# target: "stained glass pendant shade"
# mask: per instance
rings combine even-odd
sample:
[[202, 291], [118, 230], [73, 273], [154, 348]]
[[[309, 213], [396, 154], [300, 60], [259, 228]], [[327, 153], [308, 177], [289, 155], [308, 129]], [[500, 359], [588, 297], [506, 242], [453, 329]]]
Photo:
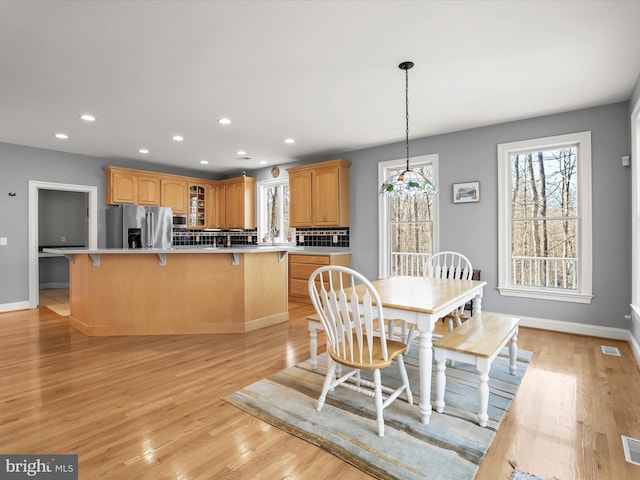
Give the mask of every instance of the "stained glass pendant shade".
[[433, 194], [437, 191], [436, 187], [432, 180], [418, 172], [410, 169], [409, 164], [409, 138], [408, 91], [408, 70], [414, 66], [413, 62], [407, 61], [400, 64], [399, 68], [405, 71], [405, 96], [406, 118], [406, 169], [402, 172], [387, 179], [382, 185], [380, 191], [380, 195], [395, 197], [410, 197]]

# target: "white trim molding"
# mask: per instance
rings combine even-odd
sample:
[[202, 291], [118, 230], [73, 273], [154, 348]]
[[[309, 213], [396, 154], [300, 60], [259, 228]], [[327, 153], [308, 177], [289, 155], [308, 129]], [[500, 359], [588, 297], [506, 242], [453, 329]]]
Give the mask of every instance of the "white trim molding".
[[39, 298], [38, 231], [38, 197], [40, 189], [79, 192], [83, 192], [88, 194], [88, 249], [97, 249], [97, 196], [98, 188], [94, 186], [63, 184], [30, 180], [29, 183], [29, 205], [28, 210], [29, 232], [29, 300], [27, 308], [36, 308], [38, 305]]
[[30, 305], [29, 301], [23, 301], [21, 302], [16, 302], [10, 303], [0, 304], [0, 312], [5, 312], [21, 310], [26, 310], [31, 308]]
[[[379, 249], [378, 278], [384, 278], [388, 276], [387, 252], [389, 247], [386, 233], [387, 221], [386, 197], [378, 194], [378, 215]], [[430, 164], [431, 170], [432, 180], [437, 187], [439, 183], [438, 170], [439, 154], [426, 154], [409, 158], [410, 166]], [[378, 185], [382, 185], [387, 179], [389, 175], [389, 170], [393, 170], [406, 167], [406, 158], [392, 160], [382, 161], [378, 163]], [[433, 252], [439, 251], [439, 206], [439, 189], [434, 195], [434, 200], [432, 206], [433, 223], [432, 226], [432, 246]]]
[[[523, 316], [515, 314], [508, 314], [519, 319], [519, 324], [521, 327], [545, 330], [556, 332], [618, 340], [627, 341], [635, 357], [636, 364], [640, 367], [640, 346], [630, 330], [626, 329], [607, 327], [587, 324], [540, 318]], [[488, 313], [496, 313], [494, 312], [485, 312]]]
[[[499, 252], [498, 289], [500, 295], [580, 303], [590, 303], [593, 297], [592, 288], [592, 185], [591, 131], [585, 131], [569, 134], [498, 144], [497, 150], [499, 203], [498, 214], [498, 244]], [[577, 185], [578, 205], [577, 213], [578, 217], [578, 268], [577, 291], [558, 288], [545, 288], [516, 285], [512, 282], [511, 239], [512, 235], [511, 200], [512, 189], [511, 182], [511, 156], [515, 154], [559, 148], [569, 145], [575, 146], [578, 153]]]

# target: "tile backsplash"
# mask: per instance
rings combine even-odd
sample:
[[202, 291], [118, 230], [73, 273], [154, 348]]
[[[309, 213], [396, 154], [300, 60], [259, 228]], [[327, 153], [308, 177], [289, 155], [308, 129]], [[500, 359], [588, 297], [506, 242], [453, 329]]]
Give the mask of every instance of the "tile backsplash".
[[350, 247], [350, 232], [349, 228], [296, 228], [296, 244], [302, 246], [327, 247]]
[[[187, 229], [174, 229], [172, 236], [174, 246], [213, 246], [211, 245], [223, 246], [230, 243], [233, 246], [238, 245], [254, 245], [258, 243], [257, 233], [257, 229], [240, 231], [214, 231]], [[302, 246], [325, 247], [350, 247], [350, 233], [349, 228], [297, 228], [295, 237], [297, 245]]]
[[212, 245], [223, 246], [229, 244], [233, 246], [240, 245], [253, 245], [257, 244], [257, 232], [255, 229], [251, 230], [237, 231], [213, 231], [186, 229], [174, 229], [172, 236], [173, 246], [214, 246]]

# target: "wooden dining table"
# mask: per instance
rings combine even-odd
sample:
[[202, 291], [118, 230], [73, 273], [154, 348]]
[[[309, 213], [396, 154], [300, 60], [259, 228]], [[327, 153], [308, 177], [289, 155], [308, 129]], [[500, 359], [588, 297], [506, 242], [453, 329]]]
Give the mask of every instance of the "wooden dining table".
[[[473, 299], [473, 308], [472, 315], [478, 315], [481, 311], [482, 298], [485, 281], [428, 278], [409, 276], [394, 276], [371, 281], [381, 298], [385, 319], [399, 319], [416, 326], [419, 333], [419, 360], [420, 394], [419, 410], [422, 423], [428, 424], [432, 410], [431, 401], [431, 383], [433, 354], [432, 349], [432, 333], [438, 320]], [[362, 284], [355, 289], [363, 289]]]

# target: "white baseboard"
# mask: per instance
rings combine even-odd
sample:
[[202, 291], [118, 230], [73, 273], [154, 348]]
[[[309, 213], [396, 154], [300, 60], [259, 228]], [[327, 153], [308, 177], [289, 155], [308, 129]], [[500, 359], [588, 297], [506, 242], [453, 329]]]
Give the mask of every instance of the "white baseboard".
[[520, 319], [519, 325], [525, 327], [581, 335], [628, 341], [635, 358], [636, 362], [640, 367], [640, 346], [630, 330], [628, 329], [623, 329], [570, 322], [512, 315]]
[[29, 301], [25, 301], [21, 302], [16, 302], [12, 303], [0, 304], [0, 312], [6, 312], [10, 311], [30, 309], [30, 305]]
[[629, 343], [632, 350], [635, 356], [637, 364], [640, 366], [640, 345], [630, 331], [629, 333]]

